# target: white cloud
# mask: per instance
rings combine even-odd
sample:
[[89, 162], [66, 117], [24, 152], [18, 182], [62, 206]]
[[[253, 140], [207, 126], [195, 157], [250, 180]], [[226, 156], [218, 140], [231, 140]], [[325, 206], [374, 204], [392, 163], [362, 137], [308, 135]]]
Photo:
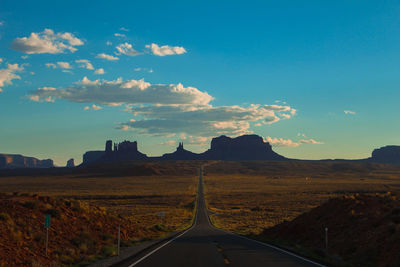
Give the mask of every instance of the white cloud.
[[[55, 101], [53, 97], [51, 96], [46, 97], [42, 98], [36, 95], [28, 95], [30, 96], [26, 96], [32, 101], [37, 102], [53, 102]], [[53, 91], [57, 89], [53, 87], [43, 87], [39, 89], [45, 91]]]
[[150, 44], [152, 45], [146, 45], [146, 48], [152, 49], [151, 50], [154, 55], [160, 56], [173, 55], [177, 55], [186, 53], [186, 52], [185, 48], [177, 46], [174, 46], [174, 47], [166, 45], [162, 46], [161, 47], [154, 43]]
[[152, 68], [148, 69], [150, 68], [146, 68], [136, 67], [138, 68], [134, 68], [134, 71], [138, 72], [139, 71], [145, 71], [149, 73], [153, 73], [154, 71]]
[[119, 55], [122, 54], [130, 56], [135, 56], [140, 55], [140, 53], [134, 49], [133, 50], [132, 45], [126, 42], [117, 46], [116, 47], [117, 50]]
[[29, 96], [29, 98], [30, 100], [35, 102], [39, 102], [40, 98], [39, 100], [39, 96], [35, 95], [31, 95], [33, 96]]
[[270, 143], [272, 146], [279, 147], [297, 147], [303, 144], [324, 144], [323, 142], [317, 141], [313, 139], [304, 139], [297, 141], [297, 142], [290, 139], [277, 138], [273, 138], [268, 136], [264, 138], [265, 141]]
[[285, 114], [291, 114], [293, 108], [289, 106], [265, 105], [257, 105], [253, 104], [246, 106], [214, 106], [209, 103], [214, 99], [206, 92], [193, 87], [185, 87], [181, 84], [152, 84], [143, 80], [124, 80], [120, 78], [116, 80], [97, 80], [91, 81], [85, 76], [82, 80], [68, 87], [51, 90], [38, 89], [31, 93], [40, 99], [48, 97], [67, 100], [73, 102], [112, 106], [125, 105], [124, 111], [132, 113], [133, 117], [128, 122], [119, 124], [119, 129], [125, 130], [132, 129], [137, 132], [143, 134], [167, 136], [184, 133], [191, 144], [202, 144], [211, 136], [223, 134], [234, 136], [248, 133], [252, 133], [251, 124], [271, 124], [285, 118]]
[[161, 142], [160, 145], [172, 146], [175, 146], [176, 145], [176, 141], [174, 140], [167, 140], [169, 141]]
[[100, 69], [96, 69], [94, 73], [100, 75], [106, 74], [105, 73], [105, 72], [103, 68], [98, 68]]
[[198, 136], [188, 136], [185, 140], [185, 142], [183, 143], [190, 145], [201, 146], [208, 145], [210, 140], [210, 137]]
[[68, 70], [64, 70], [66, 69], [62, 70], [62, 72], [67, 73], [73, 74], [72, 73], [72, 71]]
[[30, 57], [26, 55], [24, 55], [20, 57], [23, 59], [26, 59]]
[[93, 70], [94, 68], [90, 61], [85, 59], [79, 59], [81, 60], [76, 60], [74, 61], [80, 65], [77, 65], [81, 68], [84, 68], [89, 70]]
[[98, 106], [94, 104], [91, 105], [93, 106], [86, 106], [85, 105], [84, 110], [91, 110], [89, 109], [95, 110], [99, 110], [103, 108], [100, 106]]
[[106, 43], [107, 46], [111, 46], [112, 44], [112, 42], [108, 41]]
[[137, 106], [129, 107], [136, 120], [132, 122], [123, 123], [122, 125], [131, 127], [143, 134], [161, 135], [165, 135], [173, 133], [184, 133], [194, 136], [201, 136], [208, 137], [222, 134], [231, 135], [239, 135], [253, 132], [250, 129], [251, 125], [250, 122], [261, 123], [270, 123], [279, 121], [282, 111], [276, 111], [268, 109], [262, 105], [251, 105], [247, 107], [235, 106], [224, 106], [216, 107], [209, 104], [205, 105], [157, 105]]
[[72, 66], [67, 62], [57, 62], [57, 64], [60, 68], [65, 69], [72, 69]]
[[53, 68], [53, 69], [57, 68], [56, 64], [52, 63], [47, 63], [44, 65], [48, 68]]
[[120, 27], [122, 28], [119, 28], [119, 30], [128, 32], [130, 30], [124, 27]]
[[12, 80], [16, 79], [20, 79], [22, 78], [14, 73], [19, 72], [23, 70], [24, 69], [23, 66], [19, 66], [18, 64], [8, 64], [6, 69], [0, 69], [0, 92], [3, 92], [2, 87], [4, 87], [6, 85], [10, 85], [12, 84]]
[[65, 99], [75, 102], [94, 102], [98, 104], [109, 104], [113, 103], [134, 104], [181, 104], [204, 105], [208, 104], [213, 99], [207, 92], [202, 92], [196, 88], [192, 87], [185, 87], [181, 84], [173, 85], [175, 84], [151, 84], [143, 80], [130, 80], [124, 81], [120, 78], [112, 81], [98, 81], [100, 80], [90, 81], [86, 76], [81, 81], [70, 87], [62, 89], [58, 89], [52, 92], [44, 91], [39, 88], [33, 93], [42, 97], [51, 95], [56, 98]]
[[356, 113], [356, 112], [349, 110], [344, 110], [344, 113], [347, 115], [355, 115]]
[[15, 50], [29, 54], [36, 54], [47, 53], [54, 54], [63, 53], [66, 51], [74, 52], [78, 49], [76, 47], [84, 44], [83, 42], [72, 34], [67, 32], [63, 33], [54, 33], [54, 31], [50, 29], [45, 29], [43, 32], [37, 33], [32, 32], [29, 37], [16, 38], [12, 43], [11, 48], [15, 49]]
[[119, 60], [119, 58], [114, 56], [103, 53], [101, 53], [97, 55], [96, 58], [97, 58], [105, 59], [111, 61]]
[[114, 33], [114, 36], [124, 38], [127, 36], [124, 34], [118, 33]]
[[0, 21], [0, 26], [3, 26], [4, 25], [4, 21]]
[[94, 110], [99, 110], [103, 108], [94, 104], [92, 106], [93, 111]]

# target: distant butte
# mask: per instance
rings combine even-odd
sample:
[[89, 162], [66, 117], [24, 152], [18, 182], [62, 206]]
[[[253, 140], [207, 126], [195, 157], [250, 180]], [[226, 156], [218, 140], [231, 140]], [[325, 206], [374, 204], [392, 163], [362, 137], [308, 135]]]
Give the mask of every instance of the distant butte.
[[378, 149], [373, 150], [372, 155], [368, 160], [367, 158], [368, 161], [380, 163], [387, 163], [400, 165], [400, 146], [396, 146], [392, 145], [390, 146], [385, 146]]
[[[125, 141], [118, 144], [114, 144], [114, 149], [112, 149], [113, 143], [111, 140], [107, 141], [105, 151], [89, 151], [84, 154], [82, 165], [100, 162], [110, 162], [130, 160], [209, 160], [244, 161], [280, 161], [297, 160], [287, 158], [273, 151], [271, 145], [263, 140], [263, 138], [257, 135], [244, 135], [233, 138], [223, 135], [218, 137], [213, 138], [211, 142], [210, 149], [202, 153], [195, 153], [184, 149], [184, 144], [180, 143], [174, 152], [165, 154], [158, 157], [150, 157], [138, 151], [137, 142], [133, 142]], [[370, 158], [355, 160], [347, 160], [339, 159], [333, 161], [352, 161], [384, 163], [395, 164], [400, 165], [400, 146], [387, 146], [374, 150]]]
[[183, 143], [180, 143], [175, 152], [165, 154], [160, 157], [148, 157], [144, 154], [139, 152], [137, 148], [137, 141], [133, 142], [125, 141], [117, 145], [114, 145], [114, 150], [112, 150], [112, 140], [107, 140], [105, 151], [89, 151], [84, 154], [83, 159], [83, 165], [99, 162], [108, 162], [128, 160], [229, 160], [233, 161], [248, 160], [289, 160], [273, 151], [271, 146], [268, 142], [264, 142], [261, 136], [253, 135], [245, 135], [234, 138], [231, 138], [223, 135], [212, 139], [210, 149], [202, 153], [197, 154], [184, 149]]
[[[110, 140], [106, 141], [105, 150], [84, 152], [82, 166], [89, 165], [95, 163], [101, 163], [127, 161], [155, 161], [159, 160], [163, 161], [188, 160], [214, 160], [237, 161], [280, 161], [297, 160], [287, 158], [273, 151], [271, 145], [258, 135], [244, 135], [233, 138], [222, 135], [212, 139], [209, 149], [202, 153], [196, 153], [186, 150], [183, 143], [180, 143], [174, 152], [165, 154], [158, 157], [149, 157], [145, 154], [139, 151], [137, 141], [124, 141], [120, 143], [114, 143]], [[0, 169], [29, 168], [50, 168], [55, 167], [51, 159], [40, 160], [36, 158], [10, 154], [0, 154]], [[333, 161], [371, 162], [376, 163], [383, 163], [400, 165], [400, 146], [391, 145], [375, 149], [372, 153], [371, 157], [357, 160], [350, 160], [338, 159]], [[74, 167], [75, 165], [72, 158], [67, 163], [67, 167]]]
[[54, 167], [53, 160], [49, 159], [41, 160], [38, 159], [33, 157], [29, 157], [21, 155], [11, 154], [0, 154], [0, 169], [4, 169], [25, 168], [50, 168]]

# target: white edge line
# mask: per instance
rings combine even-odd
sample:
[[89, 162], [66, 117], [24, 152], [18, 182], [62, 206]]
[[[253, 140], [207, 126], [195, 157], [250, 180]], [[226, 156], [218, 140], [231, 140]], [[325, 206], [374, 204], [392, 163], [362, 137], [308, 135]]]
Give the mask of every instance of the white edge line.
[[214, 225], [213, 227], [217, 229], [225, 232], [242, 238], [247, 240], [255, 242], [264, 246], [266, 246], [274, 249], [292, 256], [303, 260], [305, 261], [321, 267], [326, 267], [326, 266], [313, 261], [309, 259], [303, 257], [291, 252], [280, 248], [266, 243], [261, 242], [257, 240], [252, 239], [239, 235], [235, 233], [231, 232], [222, 229], [216, 228]]
[[160, 249], [172, 242], [183, 235], [187, 232], [193, 228], [190, 228], [188, 229], [179, 235], [170, 240], [162, 245], [158, 247], [141, 258], [129, 266], [130, 267], [134, 266], [139, 263], [143, 260], [145, 259]]
[[196, 196], [196, 203], [197, 207], [196, 208], [196, 212], [193, 225], [182, 233], [172, 239], [160, 246], [150, 252], [141, 258], [130, 265], [127, 267], [131, 267], [136, 265], [154, 253], [162, 248], [180, 237], [192, 229], [197, 225], [198, 207], [198, 193]]
[[208, 222], [210, 226], [216, 229], [239, 237], [247, 240], [255, 242], [264, 246], [272, 248], [279, 251], [287, 254], [305, 261], [321, 267], [325, 267], [327, 266], [318, 263], [311, 260], [298, 255], [294, 253], [288, 251], [269, 244], [265, 243], [252, 239], [245, 237], [229, 231], [215, 227], [211, 222], [211, 220], [209, 216], [207, 207], [205, 207], [206, 209], [206, 215], [208, 219]]
[[[324, 265], [320, 264], [308, 259], [288, 251], [269, 244], [265, 243], [245, 237], [229, 231], [218, 228], [216, 228], [213, 224], [212, 226], [206, 207], [206, 215], [208, 219], [210, 225], [216, 229], [239, 237], [247, 240], [255, 242], [264, 246], [269, 247], [274, 249], [305, 261], [321, 267], [327, 267]], [[136, 265], [154, 253], [162, 248], [180, 237], [192, 229], [193, 229], [197, 222], [196, 220], [195, 223], [188, 229], [179, 235], [175, 237], [169, 241], [158, 247], [127, 267], [131, 267]], [[197, 208], [195, 216], [195, 219], [197, 219], [198, 210]], [[197, 202], [197, 197], [196, 200]]]

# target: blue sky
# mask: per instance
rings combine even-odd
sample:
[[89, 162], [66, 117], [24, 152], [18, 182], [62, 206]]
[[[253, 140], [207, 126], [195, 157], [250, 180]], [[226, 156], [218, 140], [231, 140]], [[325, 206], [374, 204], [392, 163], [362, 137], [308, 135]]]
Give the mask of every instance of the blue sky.
[[88, 150], [103, 149], [105, 140], [137, 140], [141, 151], [150, 155], [160, 155], [174, 150], [177, 142], [183, 141], [187, 149], [200, 152], [208, 148], [210, 139], [221, 134], [233, 136], [252, 132], [266, 138], [283, 156], [310, 159], [331, 158], [361, 158], [369, 156], [373, 148], [391, 144], [400, 144], [400, 89], [400, 4], [396, 1], [281, 1], [179, 1], [172, 2], [144, 1], [67, 1], [1, 1], [0, 22], [0, 153], [16, 153], [43, 158], [53, 158], [58, 165], [63, 165], [70, 157], [80, 162], [83, 153]]

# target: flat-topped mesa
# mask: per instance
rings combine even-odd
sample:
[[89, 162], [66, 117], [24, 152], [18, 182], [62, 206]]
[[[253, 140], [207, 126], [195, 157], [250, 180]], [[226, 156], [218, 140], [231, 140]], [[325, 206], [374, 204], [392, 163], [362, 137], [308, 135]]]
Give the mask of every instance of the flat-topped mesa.
[[219, 137], [213, 138], [211, 142], [211, 148], [207, 151], [202, 154], [202, 158], [206, 159], [215, 160], [285, 160], [286, 158], [278, 154], [273, 151], [271, 145], [263, 140], [261, 136], [255, 135], [245, 135], [234, 138], [231, 138], [223, 135]]
[[0, 154], [0, 169], [7, 168], [50, 168], [54, 167], [54, 165], [53, 160], [49, 159], [40, 160], [36, 158], [32, 157], [22, 156], [24, 155], [6, 154]]
[[400, 146], [390, 145], [392, 146], [385, 146], [378, 149], [373, 150], [372, 155], [372, 156], [369, 160], [374, 162], [385, 163], [400, 164]]
[[138, 146], [137, 142], [124, 141], [120, 143], [113, 144], [111, 140], [106, 141], [105, 151], [89, 151], [84, 154], [83, 159], [83, 165], [98, 162], [110, 162], [132, 160], [226, 160], [241, 161], [264, 160], [270, 160], [274, 161], [279, 160], [288, 160], [288, 159], [274, 152], [270, 144], [264, 141], [262, 137], [255, 135], [244, 135], [234, 138], [223, 136], [213, 138], [211, 144], [211, 148], [203, 153], [194, 153], [185, 149], [184, 148], [183, 143], [180, 142], [175, 152], [165, 154], [159, 157], [148, 157], [144, 154], [138, 151]]
[[138, 151], [137, 141], [131, 142], [126, 140], [120, 143], [114, 143], [114, 147], [112, 140], [106, 140], [105, 151], [90, 151], [86, 152], [83, 156], [83, 165], [99, 162], [109, 162], [131, 160], [146, 160], [148, 156]]
[[114, 148], [114, 152], [116, 152], [124, 154], [133, 153], [137, 153], [138, 151], [137, 145], [137, 141], [132, 142], [128, 141], [125, 140], [117, 145], [115, 143]]

